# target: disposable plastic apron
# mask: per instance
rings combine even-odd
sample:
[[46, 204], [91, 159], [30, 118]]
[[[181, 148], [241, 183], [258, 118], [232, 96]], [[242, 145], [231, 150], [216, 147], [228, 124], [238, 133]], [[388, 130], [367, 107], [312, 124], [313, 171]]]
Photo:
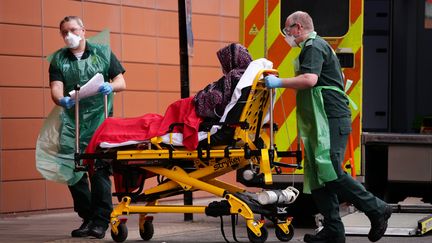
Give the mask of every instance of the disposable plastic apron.
[[[74, 172], [75, 134], [75, 109], [61, 109], [55, 108], [49, 116], [39, 136], [37, 144], [36, 156], [37, 168], [45, 178], [51, 180], [72, 185], [79, 181], [84, 173], [82, 172]], [[52, 61], [61, 69], [64, 79], [64, 95], [66, 95], [75, 88], [76, 84], [82, 86], [97, 73], [102, 73], [105, 80], [108, 80], [108, 72], [111, 52], [108, 46], [88, 44], [91, 48], [91, 53], [89, 57], [85, 59], [72, 61], [68, 60], [64, 49], [62, 55], [54, 55]], [[80, 119], [80, 151], [84, 151], [92, 135], [97, 128], [104, 120], [104, 97], [101, 93], [97, 95], [80, 100], [80, 111], [79, 115]], [[108, 97], [108, 111], [112, 113], [112, 93]]]
[[299, 132], [305, 148], [304, 169], [304, 184], [303, 193], [309, 193], [313, 190], [324, 186], [324, 183], [337, 179], [337, 175], [333, 167], [330, 157], [330, 136], [328, 120], [325, 112], [322, 94], [322, 89], [329, 89], [345, 94], [344, 92], [337, 88], [332, 86], [320, 86], [304, 90], [299, 90], [296, 97], [297, 103], [297, 115]]

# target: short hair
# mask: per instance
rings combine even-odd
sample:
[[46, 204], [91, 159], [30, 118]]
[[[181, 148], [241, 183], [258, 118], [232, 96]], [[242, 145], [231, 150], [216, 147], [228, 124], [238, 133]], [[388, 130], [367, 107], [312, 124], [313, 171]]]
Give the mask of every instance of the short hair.
[[84, 27], [83, 22], [80, 17], [76, 16], [67, 16], [60, 22], [59, 27], [60, 31], [62, 26], [62, 25], [67, 22], [71, 22], [69, 21], [74, 20], [78, 23], [79, 26], [83, 28]]
[[287, 17], [287, 21], [289, 19], [291, 19], [293, 23], [300, 23], [303, 27], [305, 29], [309, 31], [314, 31], [314, 26], [313, 21], [309, 14], [305, 12], [301, 11], [296, 11]]

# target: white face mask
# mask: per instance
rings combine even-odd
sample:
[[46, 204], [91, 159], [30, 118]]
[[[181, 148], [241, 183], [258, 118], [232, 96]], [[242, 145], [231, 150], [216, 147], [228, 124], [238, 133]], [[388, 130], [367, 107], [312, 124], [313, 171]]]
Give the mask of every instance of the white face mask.
[[68, 48], [74, 49], [78, 47], [82, 38], [81, 37], [70, 32], [68, 32], [67, 37], [66, 35], [65, 40], [67, 44]]
[[285, 37], [285, 41], [292, 47], [296, 47], [298, 46], [296, 42], [295, 41], [296, 37], [291, 35], [286, 35]]

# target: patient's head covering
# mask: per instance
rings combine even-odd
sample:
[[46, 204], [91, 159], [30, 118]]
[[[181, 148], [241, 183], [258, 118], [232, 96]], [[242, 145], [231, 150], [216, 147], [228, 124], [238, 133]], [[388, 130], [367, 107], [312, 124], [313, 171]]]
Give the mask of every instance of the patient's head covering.
[[224, 76], [217, 81], [210, 84], [204, 89], [198, 92], [194, 98], [195, 105], [197, 114], [201, 117], [205, 118], [218, 119], [223, 115], [226, 105], [230, 102], [232, 94], [241, 77], [252, 60], [252, 58], [245, 47], [237, 43], [233, 43], [224, 47], [217, 52], [217, 55], [221, 64]]
[[230, 71], [235, 70], [245, 70], [248, 66], [252, 59], [248, 51], [245, 47], [241, 45], [236, 43], [233, 43], [229, 45], [224, 47], [217, 52], [217, 55], [221, 64], [224, 74], [227, 75]]

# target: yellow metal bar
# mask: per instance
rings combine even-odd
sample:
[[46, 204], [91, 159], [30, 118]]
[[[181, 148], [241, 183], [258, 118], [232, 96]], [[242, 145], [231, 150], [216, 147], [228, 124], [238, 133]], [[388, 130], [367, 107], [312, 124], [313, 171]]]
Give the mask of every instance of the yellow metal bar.
[[154, 167], [145, 168], [148, 170], [154, 173], [162, 175], [173, 180], [177, 182], [188, 186], [184, 187], [183, 185], [184, 190], [189, 190], [190, 188], [189, 186], [205, 191], [206, 191], [218, 196], [223, 197], [225, 190], [204, 182], [189, 176], [184, 170], [177, 166], [175, 166], [170, 170], [164, 168]]
[[247, 227], [254, 232], [255, 235], [260, 236], [262, 234], [260, 229], [264, 224], [263, 222], [257, 221], [254, 220], [254, 215], [252, 211], [246, 203], [234, 196], [230, 194], [229, 194], [225, 196], [231, 206], [230, 212], [233, 214], [240, 214], [246, 221]]
[[238, 192], [245, 192], [245, 189], [240, 187], [235, 186], [235, 185], [224, 182], [217, 179], [212, 179], [207, 182], [215, 186], [223, 188], [228, 191], [228, 192], [232, 194]]
[[[237, 159], [238, 165], [232, 163], [224, 165], [223, 169], [216, 165], [217, 164], [211, 163], [210, 165], [203, 168], [200, 168], [188, 174], [192, 178], [200, 179], [204, 178], [208, 180], [215, 178], [230, 171], [234, 170], [232, 166], [234, 166], [237, 168], [241, 168], [248, 164], [248, 160], [241, 158], [229, 158], [233, 160]], [[173, 189], [179, 186], [175, 181], [170, 181], [144, 191], [144, 194], [147, 195], [161, 192]], [[141, 167], [147, 170], [154, 167]]]
[[226, 198], [231, 206], [230, 212], [233, 214], [239, 214], [243, 216], [246, 220], [252, 220], [254, 219], [254, 215], [252, 211], [247, 204], [238, 198], [231, 194], [227, 194], [225, 198]]
[[272, 184], [272, 177], [270, 165], [269, 155], [269, 151], [266, 149], [262, 149], [261, 152], [260, 170], [261, 171], [259, 172], [264, 174], [264, 181], [266, 185], [268, 185]]
[[192, 206], [172, 205], [159, 205], [157, 206], [129, 206], [129, 212], [138, 213], [205, 213], [205, 210], [206, 206]]
[[[169, 150], [164, 150], [135, 150], [117, 151], [117, 160], [152, 159], [170, 159], [170, 154]], [[195, 159], [199, 158], [198, 153], [195, 149], [194, 151], [172, 151], [172, 159]], [[210, 150], [210, 158], [225, 158], [225, 150]], [[230, 157], [244, 157], [244, 150], [240, 149], [232, 149], [228, 151]], [[207, 156], [207, 151], [203, 150], [202, 155], [205, 159]]]

